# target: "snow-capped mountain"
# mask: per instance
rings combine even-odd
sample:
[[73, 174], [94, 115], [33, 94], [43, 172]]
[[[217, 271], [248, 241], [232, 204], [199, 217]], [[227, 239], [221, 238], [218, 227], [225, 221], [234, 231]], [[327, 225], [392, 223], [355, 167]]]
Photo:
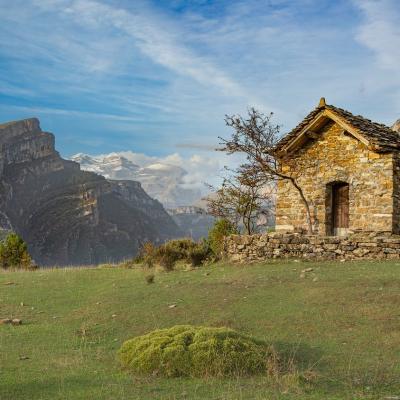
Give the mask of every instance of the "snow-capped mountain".
[[82, 153], [78, 153], [70, 159], [77, 162], [81, 165], [81, 169], [102, 175], [108, 179], [123, 180], [135, 180], [131, 178], [140, 171], [140, 166], [117, 154], [113, 153], [103, 157], [92, 156]]
[[181, 167], [149, 158], [139, 157], [134, 161], [134, 153], [126, 154], [117, 153], [95, 156], [80, 153], [71, 157], [71, 160], [78, 162], [83, 170], [90, 171], [102, 175], [108, 179], [123, 180], [130, 180], [139, 181], [142, 185], [143, 189], [152, 197], [160, 201], [165, 207], [170, 208], [194, 204], [201, 196], [200, 189], [194, 187], [186, 182], [187, 171]]

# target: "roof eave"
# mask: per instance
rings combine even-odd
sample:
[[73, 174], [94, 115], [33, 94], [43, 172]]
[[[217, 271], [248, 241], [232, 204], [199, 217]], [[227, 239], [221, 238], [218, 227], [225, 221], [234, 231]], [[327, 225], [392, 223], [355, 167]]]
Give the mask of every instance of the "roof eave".
[[325, 107], [320, 109], [321, 110], [295, 137], [287, 143], [281, 147], [277, 146], [277, 155], [280, 156], [286, 155], [299, 147], [295, 145], [299, 145], [310, 130], [314, 134], [313, 128], [320, 123], [322, 119], [326, 119], [328, 118], [335, 122], [361, 142], [365, 144], [369, 148], [371, 144], [359, 131], [338, 115], [332, 110]]

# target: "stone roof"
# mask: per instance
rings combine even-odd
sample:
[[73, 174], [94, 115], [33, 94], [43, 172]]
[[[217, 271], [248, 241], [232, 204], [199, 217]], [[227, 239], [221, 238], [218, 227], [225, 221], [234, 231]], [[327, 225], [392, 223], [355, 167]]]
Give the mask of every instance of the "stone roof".
[[329, 118], [329, 112], [333, 113], [341, 120], [342, 120], [352, 127], [363, 137], [367, 140], [371, 147], [376, 151], [392, 151], [396, 149], [400, 149], [400, 134], [395, 131], [386, 125], [374, 122], [362, 116], [353, 114], [345, 110], [332, 105], [328, 105], [321, 99], [319, 106], [308, 114], [301, 123], [279, 141], [276, 147], [278, 151], [287, 145], [300, 135], [304, 128], [305, 128], [317, 117], [327, 111], [327, 115]]
[[399, 119], [392, 125], [391, 129], [396, 132], [400, 134], [400, 119]]

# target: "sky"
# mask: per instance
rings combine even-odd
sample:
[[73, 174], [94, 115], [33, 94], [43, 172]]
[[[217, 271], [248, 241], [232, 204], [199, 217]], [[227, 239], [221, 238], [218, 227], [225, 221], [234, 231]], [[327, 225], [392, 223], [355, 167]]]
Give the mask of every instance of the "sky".
[[43, 129], [56, 134], [56, 147], [65, 158], [77, 153], [100, 154], [123, 151], [140, 153], [196, 170], [200, 179], [205, 179], [231, 160], [213, 149], [218, 145], [218, 136], [228, 136], [230, 132], [223, 122], [225, 114], [245, 114], [248, 107], [253, 106], [266, 113], [274, 112], [274, 122], [282, 125], [282, 133], [287, 132], [317, 105], [320, 97], [326, 97], [327, 102], [390, 126], [400, 115], [400, 0], [80, 0], [0, 0], [0, 122], [37, 116]]

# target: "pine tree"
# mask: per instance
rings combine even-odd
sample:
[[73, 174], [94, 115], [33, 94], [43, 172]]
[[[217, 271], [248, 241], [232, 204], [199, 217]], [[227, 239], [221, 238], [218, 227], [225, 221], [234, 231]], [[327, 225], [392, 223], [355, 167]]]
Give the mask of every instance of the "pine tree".
[[27, 249], [27, 245], [20, 236], [15, 233], [10, 233], [3, 242], [0, 243], [0, 266], [5, 269], [10, 268], [28, 268], [32, 265], [32, 260], [29, 254]]

